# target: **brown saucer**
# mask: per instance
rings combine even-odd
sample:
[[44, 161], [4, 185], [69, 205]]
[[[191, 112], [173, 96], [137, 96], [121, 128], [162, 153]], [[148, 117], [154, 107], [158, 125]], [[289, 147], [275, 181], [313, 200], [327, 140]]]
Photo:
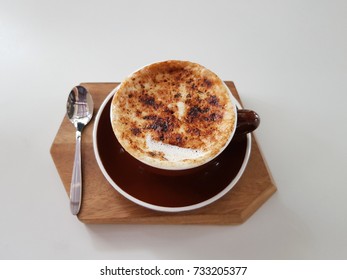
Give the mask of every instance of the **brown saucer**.
[[226, 149], [217, 157], [212, 161], [192, 174], [177, 176], [174, 177], [156, 174], [145, 169], [142, 163], [135, 159], [123, 149], [114, 135], [110, 121], [110, 111], [111, 99], [112, 93], [105, 100], [99, 111], [96, 121], [97, 130], [95, 132], [96, 144], [93, 149], [97, 149], [96, 157], [99, 157], [99, 165], [107, 180], [121, 193], [131, 200], [149, 208], [156, 210], [175, 212], [193, 209], [209, 204], [221, 197], [233, 187], [242, 174], [248, 159], [251, 139], [250, 136], [237, 139], [233, 139]]

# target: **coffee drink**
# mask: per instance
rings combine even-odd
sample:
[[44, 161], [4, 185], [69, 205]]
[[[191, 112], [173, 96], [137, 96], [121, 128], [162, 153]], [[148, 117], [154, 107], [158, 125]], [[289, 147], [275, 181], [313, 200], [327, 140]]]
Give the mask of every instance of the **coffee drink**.
[[171, 169], [175, 170], [191, 168], [204, 164], [219, 154], [228, 144], [235, 130], [236, 122], [236, 110], [231, 100], [230, 92], [218, 76], [201, 65], [192, 62], [171, 60], [152, 64], [137, 71], [128, 77], [121, 83], [112, 100], [111, 109], [111, 121], [113, 130], [119, 142], [127, 152], [137, 159], [149, 165], [163, 169]]

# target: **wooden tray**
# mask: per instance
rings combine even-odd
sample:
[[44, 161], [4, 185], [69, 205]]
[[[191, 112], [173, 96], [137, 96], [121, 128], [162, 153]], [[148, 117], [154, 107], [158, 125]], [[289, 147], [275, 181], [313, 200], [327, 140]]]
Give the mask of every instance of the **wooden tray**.
[[[239, 224], [245, 221], [277, 190], [259, 148], [256, 139], [252, 135], [252, 149], [248, 165], [242, 177], [230, 192], [214, 203], [194, 211], [175, 213], [167, 213], [154, 211], [137, 205], [122, 196], [107, 182], [98, 166], [94, 155], [92, 134], [94, 123], [94, 117], [92, 121], [83, 131], [82, 146], [83, 197], [81, 210], [77, 218], [84, 223], [106, 223], [161, 224]], [[65, 116], [54, 140], [50, 152], [66, 191], [69, 195], [75, 147], [75, 128]], [[108, 94], [116, 87], [119, 83], [81, 83], [93, 95], [95, 116], [101, 104]], [[233, 82], [226, 82], [234, 96], [241, 102]], [[61, 207], [69, 207], [68, 201]]]

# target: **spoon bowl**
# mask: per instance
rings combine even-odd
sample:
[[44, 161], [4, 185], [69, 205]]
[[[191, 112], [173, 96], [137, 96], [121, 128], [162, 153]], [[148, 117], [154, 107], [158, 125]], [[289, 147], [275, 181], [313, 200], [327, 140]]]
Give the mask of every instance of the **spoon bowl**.
[[82, 192], [82, 182], [81, 159], [81, 137], [83, 129], [89, 122], [92, 118], [93, 114], [93, 108], [94, 104], [91, 96], [87, 89], [82, 86], [75, 86], [71, 91], [68, 97], [67, 104], [67, 115], [69, 119], [76, 128], [76, 142], [74, 162], [72, 177], [70, 188], [70, 207], [72, 214], [77, 215], [79, 212], [81, 204]]

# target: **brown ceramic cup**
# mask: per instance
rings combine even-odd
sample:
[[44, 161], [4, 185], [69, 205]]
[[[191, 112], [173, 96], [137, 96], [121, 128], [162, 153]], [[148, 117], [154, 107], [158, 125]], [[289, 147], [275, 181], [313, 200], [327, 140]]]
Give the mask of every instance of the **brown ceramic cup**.
[[252, 110], [238, 109], [230, 90], [216, 74], [201, 65], [187, 61], [170, 60], [151, 64], [136, 71], [126, 78], [115, 91], [111, 104], [110, 115], [112, 127], [116, 138], [126, 151], [136, 159], [145, 164], [144, 168], [153, 172], [175, 176], [192, 172], [207, 164], [220, 154], [228, 145], [233, 138], [254, 131], [260, 123], [259, 115]]

